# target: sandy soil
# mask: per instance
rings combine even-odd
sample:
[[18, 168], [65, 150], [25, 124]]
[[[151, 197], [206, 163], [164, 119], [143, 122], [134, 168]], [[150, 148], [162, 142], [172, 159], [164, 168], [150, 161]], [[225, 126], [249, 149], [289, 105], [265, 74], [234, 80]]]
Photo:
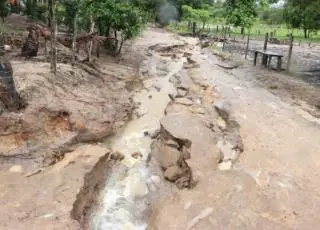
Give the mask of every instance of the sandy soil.
[[[239, 67], [229, 71], [217, 64], [230, 65], [234, 62], [224, 62], [207, 50], [201, 50], [194, 39], [182, 38], [157, 28], [149, 28], [142, 35], [126, 46], [130, 50], [118, 60], [102, 59], [95, 69], [80, 65], [73, 69], [67, 64], [60, 63], [57, 78], [50, 74], [44, 58], [30, 61], [13, 60], [15, 79], [20, 93], [29, 103], [27, 108], [19, 114], [5, 112], [0, 116], [1, 152], [7, 155], [0, 159], [1, 209], [0, 229], [90, 229], [90, 216], [93, 206], [106, 211], [98, 214], [100, 226], [116, 226], [119, 230], [126, 226], [146, 226], [145, 217], [151, 216], [148, 228], [153, 230], [172, 229], [312, 229], [320, 223], [318, 215], [320, 204], [319, 174], [320, 150], [319, 89], [296, 78], [263, 70], [244, 62]], [[171, 156], [163, 161], [167, 168], [174, 167], [176, 171], [164, 172], [149, 153], [153, 138], [179, 150], [171, 152], [177, 155], [173, 162]], [[230, 110], [219, 105], [218, 101], [229, 101], [233, 105]], [[160, 127], [170, 133], [171, 139], [162, 139], [163, 132], [157, 133]], [[17, 152], [30, 159], [11, 158]], [[171, 179], [181, 190], [173, 189], [174, 185], [163, 179]], [[104, 141], [103, 144], [84, 145], [88, 142]], [[109, 140], [104, 139], [118, 130], [117, 134]], [[119, 130], [132, 117], [131, 121], [123, 130]], [[236, 141], [230, 130], [236, 131]], [[227, 146], [219, 145], [221, 138]], [[153, 201], [153, 213], [149, 210]], [[120, 152], [111, 154], [113, 149]], [[150, 194], [154, 199], [145, 198]], [[134, 106], [134, 116], [130, 116]], [[156, 175], [148, 174], [148, 170]], [[138, 209], [142, 213], [135, 214]]]
[[[80, 229], [82, 218], [96, 202], [98, 195], [106, 180], [105, 176], [108, 174], [109, 166], [118, 162], [117, 154], [111, 154], [109, 150], [98, 144], [119, 130], [130, 120], [134, 104], [131, 99], [132, 94], [131, 90], [135, 88], [141, 59], [137, 52], [126, 46], [126, 52], [131, 58], [111, 58], [104, 55], [92, 65], [85, 63], [77, 63], [75, 67], [70, 66], [70, 50], [65, 49], [59, 49], [57, 75], [51, 74], [47, 56], [43, 55], [43, 49], [40, 49], [38, 57], [26, 60], [16, 56], [18, 50], [14, 50], [9, 56], [13, 67], [15, 85], [20, 95], [27, 103], [27, 107], [19, 112], [9, 112], [0, 107], [0, 153], [1, 215], [0, 228], [6, 230], [21, 229]], [[9, 27], [15, 29], [18, 25], [24, 28], [27, 24], [23, 17], [15, 16], [7, 18]]]
[[[190, 51], [199, 61], [202, 77], [210, 80], [219, 92], [220, 96], [232, 102], [236, 118], [240, 125], [240, 131], [244, 144], [244, 152], [229, 173], [207, 171], [207, 175], [193, 190], [177, 193], [155, 206], [154, 213], [149, 225], [149, 229], [161, 229], [165, 228], [174, 229], [256, 229], [258, 225], [260, 229], [311, 229], [320, 222], [316, 213], [319, 211], [319, 169], [320, 135], [318, 113], [318, 108], [319, 89], [304, 83], [300, 80], [280, 74], [271, 73], [255, 69], [251, 66], [245, 65], [231, 71], [216, 66], [220, 62], [217, 57], [207, 52], [195, 49]], [[315, 116], [305, 111], [305, 105], [311, 106]], [[271, 87], [272, 84], [279, 87]]]

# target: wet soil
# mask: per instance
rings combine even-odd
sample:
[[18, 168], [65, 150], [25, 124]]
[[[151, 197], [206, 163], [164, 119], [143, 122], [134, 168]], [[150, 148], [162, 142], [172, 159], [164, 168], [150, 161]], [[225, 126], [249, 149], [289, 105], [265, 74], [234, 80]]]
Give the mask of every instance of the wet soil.
[[[48, 72], [49, 66], [43, 60], [30, 62], [14, 61], [18, 90], [29, 102], [29, 106], [20, 114], [4, 112], [1, 116], [1, 147], [7, 156], [0, 159], [2, 163], [0, 170], [2, 213], [0, 222], [3, 229], [147, 229], [257, 229], [310, 229], [319, 224], [318, 212], [320, 207], [319, 172], [320, 133], [318, 111], [318, 88], [292, 77], [263, 70], [241, 61], [237, 68], [223, 68], [218, 56], [200, 48], [196, 39], [183, 38], [159, 28], [149, 28], [139, 37], [125, 46], [133, 49], [117, 60], [103, 59], [98, 63], [100, 75], [90, 67], [72, 69], [68, 64], [59, 64], [59, 75], [55, 78]], [[164, 147], [165, 153], [158, 159], [154, 151], [157, 144]], [[84, 142], [96, 142], [86, 146]], [[31, 158], [21, 160], [21, 156]]]

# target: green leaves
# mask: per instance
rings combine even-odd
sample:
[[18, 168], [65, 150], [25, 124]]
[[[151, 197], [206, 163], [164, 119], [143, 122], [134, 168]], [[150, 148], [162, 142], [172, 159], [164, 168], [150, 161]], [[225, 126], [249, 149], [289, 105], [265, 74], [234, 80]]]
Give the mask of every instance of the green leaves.
[[284, 16], [286, 21], [291, 27], [296, 28], [303, 28], [305, 31], [310, 30], [316, 30], [320, 28], [320, 0], [287, 0], [285, 5], [285, 9]]
[[183, 13], [183, 18], [188, 21], [197, 22], [195, 21], [200, 21], [204, 23], [208, 21], [212, 15], [211, 10], [210, 8], [202, 9], [194, 9], [191, 7], [187, 5], [183, 5], [182, 7]]
[[126, 39], [131, 38], [137, 34], [145, 22], [144, 19], [146, 15], [139, 7], [133, 4], [129, 1], [121, 0], [97, 0], [92, 2], [87, 2], [87, 4], [84, 4], [85, 8], [86, 9], [81, 11], [87, 14], [93, 15], [96, 21], [101, 24], [103, 21], [107, 25], [118, 31], [120, 31], [124, 33]]
[[256, 8], [257, 8], [257, 4], [256, 0], [226, 0], [225, 2], [226, 12], [226, 16], [227, 22], [235, 26], [238, 26], [250, 28], [254, 23], [257, 15]]

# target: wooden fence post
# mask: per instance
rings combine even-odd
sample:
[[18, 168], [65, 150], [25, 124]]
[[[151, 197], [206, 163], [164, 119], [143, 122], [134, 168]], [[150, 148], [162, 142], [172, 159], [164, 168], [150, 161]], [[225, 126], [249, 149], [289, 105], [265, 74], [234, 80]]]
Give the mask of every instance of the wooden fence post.
[[245, 60], [247, 60], [248, 51], [249, 45], [250, 35], [250, 31], [249, 29], [248, 34], [247, 41], [245, 53]]
[[222, 50], [226, 49], [225, 48], [225, 44], [227, 39], [226, 40], [227, 31], [227, 27], [223, 27], [222, 34], [223, 32], [223, 45]]
[[293, 46], [294, 38], [292, 34], [291, 33], [290, 38], [291, 38], [289, 46], [288, 59], [287, 68], [287, 72], [289, 72], [291, 63], [291, 61]]
[[269, 33], [266, 33], [265, 38], [263, 50], [266, 51], [267, 49], [268, 37], [269, 39]]

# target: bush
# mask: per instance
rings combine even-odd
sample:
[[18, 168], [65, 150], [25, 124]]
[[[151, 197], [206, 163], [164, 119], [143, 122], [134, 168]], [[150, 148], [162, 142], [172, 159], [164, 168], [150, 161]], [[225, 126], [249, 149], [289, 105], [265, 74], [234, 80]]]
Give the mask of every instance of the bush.
[[46, 22], [47, 20], [47, 9], [48, 9], [46, 4], [38, 4], [35, 6], [34, 13], [34, 18], [32, 19], [42, 20], [40, 21]]

